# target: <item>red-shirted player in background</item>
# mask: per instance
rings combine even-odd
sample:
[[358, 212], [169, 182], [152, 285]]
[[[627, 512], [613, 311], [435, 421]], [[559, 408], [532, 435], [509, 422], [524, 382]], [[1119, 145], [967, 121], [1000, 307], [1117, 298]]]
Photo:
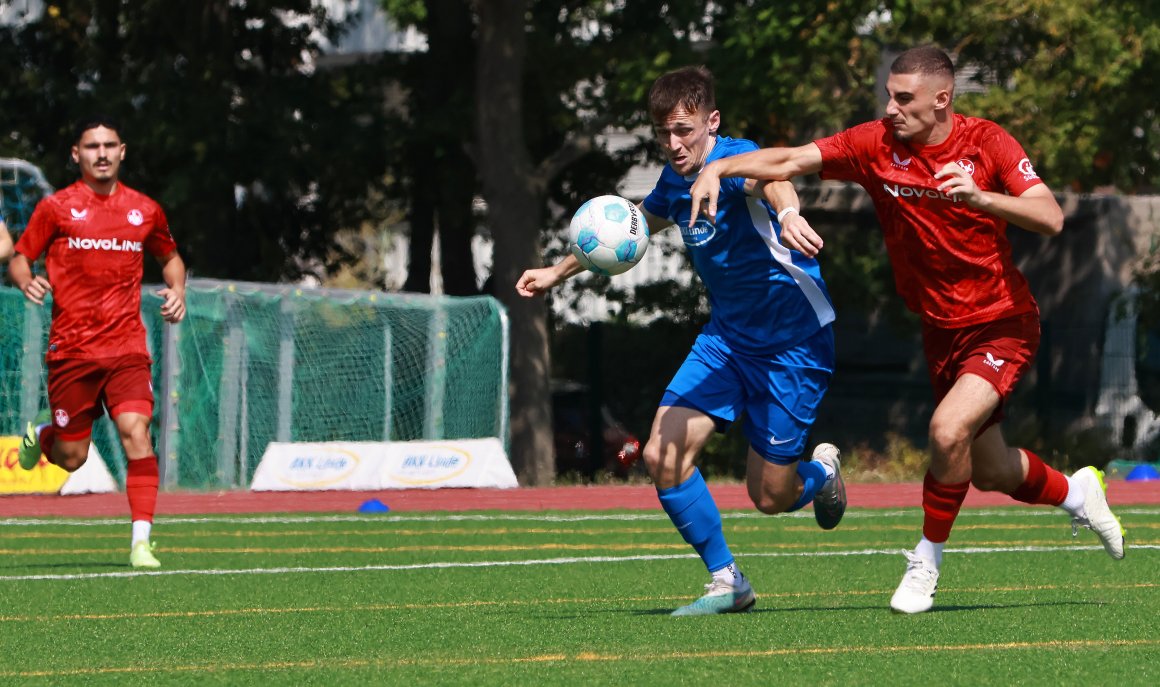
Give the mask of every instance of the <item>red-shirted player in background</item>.
[[[890, 603], [896, 612], [917, 613], [932, 608], [943, 548], [970, 485], [1008, 494], [1020, 502], [1060, 506], [1073, 517], [1073, 523], [1093, 529], [1113, 559], [1124, 557], [1123, 528], [1108, 507], [1102, 473], [1089, 466], [1068, 477], [1047, 465], [1031, 451], [1007, 446], [999, 428], [1003, 403], [1031, 363], [1040, 342], [1038, 307], [1012, 258], [1006, 232], [1007, 223], [1051, 237], [1062, 230], [1063, 214], [1050, 189], [1039, 179], [1020, 145], [995, 122], [953, 114], [954, 65], [942, 50], [928, 46], [907, 50], [893, 62], [888, 79], [886, 117], [797, 148], [772, 148], [721, 159], [706, 167], [690, 191], [694, 205], [714, 217], [720, 176], [779, 180], [819, 172], [824, 177], [858, 182], [871, 194], [895, 274], [896, 286], [909, 308], [921, 316], [924, 347], [937, 404], [929, 426], [931, 461], [923, 486], [924, 534], [914, 552], [906, 552], [908, 568]], [[816, 233], [784, 230], [781, 242], [807, 255], [815, 256], [824, 243]]]
[[[164, 212], [154, 200], [118, 182], [118, 170], [126, 152], [116, 123], [101, 115], [78, 124], [71, 153], [80, 170], [81, 180], [39, 202], [18, 241], [9, 270], [11, 280], [32, 303], [42, 304], [49, 291], [53, 296], [53, 314], [47, 355], [50, 418], [36, 428], [30, 422], [19, 455], [22, 468], [33, 469], [43, 452], [51, 462], [72, 473], [87, 460], [93, 422], [106, 408], [116, 424], [127, 459], [126, 488], [132, 519], [131, 566], [153, 568], [161, 566], [151, 551], [150, 535], [159, 482], [158, 464], [149, 431], [154, 401], [145, 331], [140, 312], [143, 254], [147, 251], [159, 260], [166, 286], [157, 293], [164, 298], [160, 315], [172, 324], [185, 318], [185, 266], [171, 237]], [[31, 262], [46, 253], [47, 279], [31, 272]]]

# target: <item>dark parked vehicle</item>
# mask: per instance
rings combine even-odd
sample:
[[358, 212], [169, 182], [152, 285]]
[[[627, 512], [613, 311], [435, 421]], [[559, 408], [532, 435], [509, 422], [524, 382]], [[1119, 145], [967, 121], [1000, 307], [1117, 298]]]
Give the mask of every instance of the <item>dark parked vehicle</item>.
[[615, 419], [605, 404], [600, 406], [603, 441], [593, 460], [589, 447], [593, 431], [587, 386], [572, 382], [559, 382], [552, 385], [554, 447], [557, 474], [575, 473], [594, 478], [604, 473], [623, 479], [635, 471], [633, 466], [640, 454], [641, 444], [638, 438], [626, 429], [622, 423]]

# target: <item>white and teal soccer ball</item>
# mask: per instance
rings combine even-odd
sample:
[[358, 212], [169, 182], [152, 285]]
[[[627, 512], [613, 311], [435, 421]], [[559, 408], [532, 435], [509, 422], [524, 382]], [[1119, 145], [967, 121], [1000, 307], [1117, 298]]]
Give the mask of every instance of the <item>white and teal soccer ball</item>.
[[613, 195], [603, 195], [585, 202], [575, 213], [570, 224], [571, 252], [587, 270], [606, 276], [620, 274], [631, 268], [640, 261], [648, 247], [649, 237], [647, 225], [638, 208], [627, 199]]

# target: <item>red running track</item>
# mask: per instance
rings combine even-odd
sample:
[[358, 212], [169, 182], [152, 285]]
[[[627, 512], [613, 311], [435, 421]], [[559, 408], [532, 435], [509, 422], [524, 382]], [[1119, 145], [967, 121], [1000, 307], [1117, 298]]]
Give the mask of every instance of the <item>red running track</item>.
[[[163, 492], [158, 498], [158, 514], [164, 515], [289, 512], [355, 512], [364, 501], [374, 498], [383, 502], [394, 512], [489, 510], [520, 511], [562, 510], [659, 509], [655, 489], [647, 485], [612, 485], [506, 489], [463, 489], [294, 492]], [[66, 496], [44, 495], [0, 495], [0, 517], [69, 517], [128, 516], [128, 506], [124, 493]], [[918, 507], [921, 502], [921, 483], [847, 484], [849, 504], [854, 507], [871, 508]], [[1108, 483], [1108, 500], [1113, 506], [1160, 505], [1160, 480], [1131, 482], [1117, 481]], [[753, 509], [743, 484], [711, 485], [710, 490], [721, 509]], [[963, 506], [969, 508], [1020, 505], [1005, 495], [971, 489]]]

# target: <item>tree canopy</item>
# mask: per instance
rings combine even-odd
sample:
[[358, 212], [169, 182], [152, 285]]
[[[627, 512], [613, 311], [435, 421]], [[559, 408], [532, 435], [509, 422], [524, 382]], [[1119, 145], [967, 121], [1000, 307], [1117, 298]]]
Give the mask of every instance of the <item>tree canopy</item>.
[[167, 210], [176, 237], [194, 273], [205, 276], [263, 280], [294, 278], [318, 266], [335, 231], [374, 216], [374, 189], [381, 186], [392, 141], [383, 121], [382, 77], [368, 64], [325, 69], [319, 67], [320, 41], [341, 29], [311, 0], [279, 0], [239, 3], [223, 0], [189, 3], [143, 0], [137, 2], [60, 0], [46, 5], [44, 13], [24, 23], [0, 27], [0, 133], [0, 154], [26, 158], [42, 167], [56, 187], [72, 183], [77, 174], [68, 161], [72, 122], [95, 111], [109, 113], [121, 122], [128, 153], [123, 172], [125, 182], [157, 198]]

